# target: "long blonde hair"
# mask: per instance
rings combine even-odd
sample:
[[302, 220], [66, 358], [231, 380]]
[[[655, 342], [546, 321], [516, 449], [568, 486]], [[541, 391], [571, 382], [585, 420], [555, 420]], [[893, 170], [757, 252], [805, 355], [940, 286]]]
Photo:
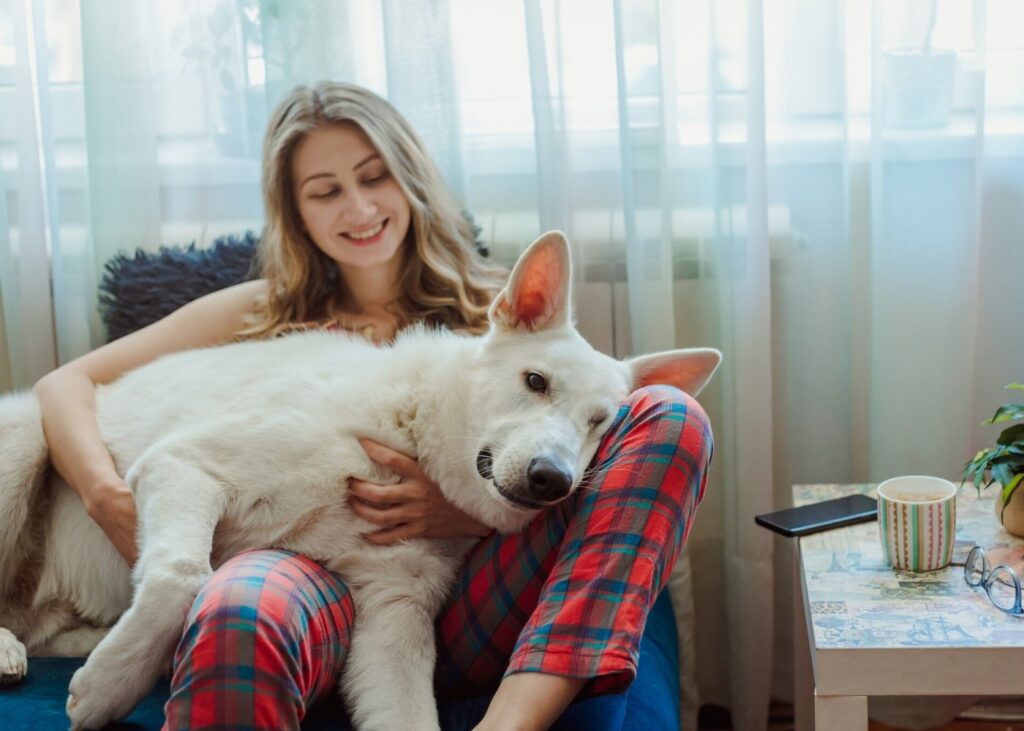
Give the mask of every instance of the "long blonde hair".
[[472, 332], [486, 331], [488, 304], [503, 285], [508, 272], [482, 258], [474, 247], [474, 228], [443, 181], [438, 168], [412, 127], [391, 104], [368, 90], [346, 83], [322, 82], [313, 87], [297, 86], [283, 99], [271, 116], [264, 142], [262, 185], [267, 222], [257, 252], [257, 264], [268, 285], [267, 297], [238, 336], [242, 339], [271, 337], [291, 329], [297, 324], [323, 320], [329, 313], [329, 305], [345, 286], [334, 262], [321, 252], [304, 233], [294, 195], [291, 166], [295, 147], [309, 132], [327, 125], [354, 124], [364, 132], [400, 186], [411, 208], [411, 228], [400, 273], [401, 295], [395, 306], [400, 326], [419, 321]]

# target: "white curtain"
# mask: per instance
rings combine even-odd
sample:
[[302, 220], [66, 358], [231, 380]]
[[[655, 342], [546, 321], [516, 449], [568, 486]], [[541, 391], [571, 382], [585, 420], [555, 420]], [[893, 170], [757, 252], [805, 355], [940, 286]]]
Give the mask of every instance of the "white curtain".
[[617, 355], [677, 346], [715, 345], [726, 353], [722, 371], [702, 398], [718, 437], [711, 483], [679, 572], [693, 577], [677, 592], [686, 622], [688, 699], [728, 706], [736, 729], [764, 729], [769, 697], [791, 697], [790, 546], [754, 526], [753, 515], [787, 504], [792, 483], [870, 481], [913, 471], [956, 477], [961, 463], [994, 435], [978, 425], [1005, 398], [1000, 386], [1024, 377], [1024, 8], [1015, 0], [765, 0], [301, 0], [0, 0], [0, 389], [28, 386], [46, 370], [102, 342], [93, 302], [102, 264], [116, 251], [198, 241], [261, 227], [258, 147], [268, 111], [292, 84], [328, 78], [356, 81], [390, 98], [420, 130], [496, 257], [510, 262], [537, 233], [554, 226], [569, 232], [577, 259], [579, 326], [595, 345]]

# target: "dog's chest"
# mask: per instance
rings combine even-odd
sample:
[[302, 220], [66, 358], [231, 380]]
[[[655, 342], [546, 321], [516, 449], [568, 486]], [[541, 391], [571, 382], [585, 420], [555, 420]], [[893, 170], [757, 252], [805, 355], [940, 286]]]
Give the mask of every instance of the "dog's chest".
[[272, 547], [295, 551], [320, 561], [327, 561], [339, 552], [349, 551], [361, 542], [360, 535], [371, 528], [352, 513], [348, 506], [344, 490], [338, 489], [331, 496], [309, 490], [297, 495], [274, 494], [255, 497], [241, 494], [229, 501], [215, 532], [212, 559], [214, 566], [242, 551], [259, 547]]

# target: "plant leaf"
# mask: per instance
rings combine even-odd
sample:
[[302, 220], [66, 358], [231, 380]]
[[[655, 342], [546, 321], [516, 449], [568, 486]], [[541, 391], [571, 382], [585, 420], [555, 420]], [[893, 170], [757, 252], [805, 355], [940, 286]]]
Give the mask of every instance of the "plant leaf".
[[1016, 489], [1019, 487], [1024, 477], [1024, 473], [1019, 473], [1003, 486], [1002, 493], [1002, 501], [1004, 506], [1008, 503]]
[[[989, 471], [995, 471], [997, 467], [1001, 468], [1005, 468], [1009, 470], [1010, 476], [1019, 472], [1024, 472], [1024, 457], [1012, 454], [1006, 454], [997, 459], [990, 462], [986, 467]], [[1006, 482], [1001, 479], [1000, 482]]]
[[1004, 445], [1009, 445], [1017, 441], [1024, 442], [1024, 423], [1011, 426], [1002, 431], [997, 440], [997, 444]]
[[993, 424], [1016, 419], [1024, 418], [1024, 404], [1013, 403], [1009, 403], [1000, 406], [996, 411], [992, 418], [982, 423]]
[[965, 474], [971, 474], [977, 472], [983, 472], [991, 468], [992, 465], [1004, 460], [1012, 447], [1000, 446], [984, 449], [979, 452], [974, 459], [967, 463], [964, 468]]
[[1013, 478], [1013, 473], [1009, 466], [1004, 464], [996, 464], [991, 467], [990, 471], [997, 481], [1003, 485], [1007, 485]]

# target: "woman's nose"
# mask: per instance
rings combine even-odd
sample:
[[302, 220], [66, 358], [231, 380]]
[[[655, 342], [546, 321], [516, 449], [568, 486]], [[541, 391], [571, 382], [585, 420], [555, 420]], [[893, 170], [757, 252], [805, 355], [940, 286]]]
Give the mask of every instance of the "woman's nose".
[[345, 208], [343, 213], [348, 220], [356, 223], [363, 222], [372, 217], [376, 212], [376, 205], [369, 197], [360, 192], [352, 192], [347, 198]]

